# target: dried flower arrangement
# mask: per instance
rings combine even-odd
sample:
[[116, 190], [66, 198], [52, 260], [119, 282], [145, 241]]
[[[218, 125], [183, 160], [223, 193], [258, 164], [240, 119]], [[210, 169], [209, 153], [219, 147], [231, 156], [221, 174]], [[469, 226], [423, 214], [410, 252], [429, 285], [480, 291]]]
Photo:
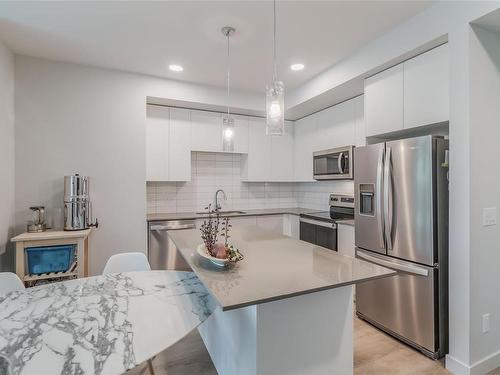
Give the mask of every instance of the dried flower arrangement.
[[[242, 260], [243, 256], [239, 250], [232, 245], [229, 244], [230, 232], [231, 225], [229, 217], [223, 217], [221, 221], [219, 212], [216, 210], [212, 210], [212, 205], [210, 204], [205, 208], [208, 212], [208, 217], [201, 226], [201, 237], [205, 245], [207, 251], [210, 256], [221, 259], [226, 259], [231, 262], [236, 262]], [[218, 243], [217, 241], [219, 234], [219, 227], [222, 221], [222, 233], [220, 233], [221, 237], [224, 237], [224, 243]]]

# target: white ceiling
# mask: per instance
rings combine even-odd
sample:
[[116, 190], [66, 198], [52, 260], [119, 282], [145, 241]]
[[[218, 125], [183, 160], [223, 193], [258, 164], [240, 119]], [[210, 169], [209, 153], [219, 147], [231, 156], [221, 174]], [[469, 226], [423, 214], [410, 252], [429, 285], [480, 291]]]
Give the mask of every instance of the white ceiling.
[[[225, 86], [226, 42], [219, 29], [228, 24], [236, 27], [237, 32], [232, 39], [232, 66], [231, 81], [234, 88], [249, 91], [262, 91], [272, 74], [272, 1], [246, 1], [216, 2], [212, 1], [132, 2], [32, 2], [0, 2], [0, 36], [16, 53], [57, 60], [111, 68], [221, 87]], [[428, 7], [431, 1], [278, 1], [278, 75], [285, 83], [288, 89], [298, 86], [388, 30]], [[307, 67], [303, 72], [290, 72], [289, 64], [302, 61]], [[185, 69], [182, 73], [171, 73], [166, 67], [172, 63], [182, 64]]]

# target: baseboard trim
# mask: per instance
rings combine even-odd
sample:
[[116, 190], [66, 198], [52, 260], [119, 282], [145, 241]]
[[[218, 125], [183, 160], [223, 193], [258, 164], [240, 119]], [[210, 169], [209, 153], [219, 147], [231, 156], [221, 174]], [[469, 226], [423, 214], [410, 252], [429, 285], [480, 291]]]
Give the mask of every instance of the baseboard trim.
[[470, 368], [466, 365], [460, 361], [448, 354], [447, 354], [445, 358], [446, 362], [446, 367], [452, 374], [457, 375], [471, 375]]
[[493, 370], [500, 367], [500, 351], [497, 352], [485, 357], [480, 360], [469, 366], [449, 355], [446, 355], [446, 368], [455, 375], [484, 375]]

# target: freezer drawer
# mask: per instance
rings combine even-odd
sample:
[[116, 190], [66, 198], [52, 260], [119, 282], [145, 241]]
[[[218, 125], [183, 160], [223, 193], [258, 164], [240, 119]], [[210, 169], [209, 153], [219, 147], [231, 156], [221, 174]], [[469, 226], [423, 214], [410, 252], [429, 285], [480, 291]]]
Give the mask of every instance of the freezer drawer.
[[356, 256], [367, 261], [376, 260], [373, 262], [398, 271], [396, 276], [363, 283], [356, 285], [356, 309], [359, 316], [371, 322], [382, 329], [423, 351], [428, 355], [436, 357], [435, 353], [439, 350], [438, 319], [437, 311], [438, 305], [436, 305], [438, 272], [437, 268], [422, 266], [408, 262], [394, 261], [388, 256], [379, 256], [375, 253], [364, 252], [357, 249]]

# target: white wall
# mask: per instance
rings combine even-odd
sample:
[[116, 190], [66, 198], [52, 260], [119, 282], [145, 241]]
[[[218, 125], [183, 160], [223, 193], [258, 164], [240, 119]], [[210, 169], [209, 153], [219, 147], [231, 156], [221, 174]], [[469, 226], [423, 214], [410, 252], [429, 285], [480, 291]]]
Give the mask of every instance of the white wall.
[[17, 56], [15, 62], [16, 91], [15, 98], [16, 127], [15, 131], [16, 195], [15, 202], [17, 231], [21, 233], [25, 228], [29, 206], [42, 204], [49, 208], [63, 207], [63, 176], [76, 173], [90, 176], [90, 192], [95, 216], [99, 219], [100, 227], [93, 233], [91, 241], [90, 274], [100, 273], [106, 260], [111, 254], [122, 251], [146, 251], [145, 154], [145, 101], [146, 96], [140, 76], [100, 69]]
[[6, 252], [6, 247], [12, 248], [9, 241], [14, 229], [14, 201], [15, 187], [14, 138], [14, 60], [12, 53], [0, 41], [0, 270], [13, 270], [13, 256], [12, 251]]
[[[470, 122], [471, 130], [470, 134], [471, 150], [470, 190], [471, 202], [470, 220], [471, 231], [470, 235], [471, 245], [471, 311], [470, 315], [471, 329], [471, 362], [474, 363], [491, 354], [493, 349], [500, 350], [500, 229], [499, 225], [486, 227], [482, 226], [482, 209], [486, 207], [500, 207], [500, 150], [498, 142], [500, 135], [500, 35], [477, 27], [471, 32], [470, 47]], [[491, 313], [491, 331], [486, 334], [481, 333], [482, 314]], [[496, 357], [500, 357], [499, 351]]]

